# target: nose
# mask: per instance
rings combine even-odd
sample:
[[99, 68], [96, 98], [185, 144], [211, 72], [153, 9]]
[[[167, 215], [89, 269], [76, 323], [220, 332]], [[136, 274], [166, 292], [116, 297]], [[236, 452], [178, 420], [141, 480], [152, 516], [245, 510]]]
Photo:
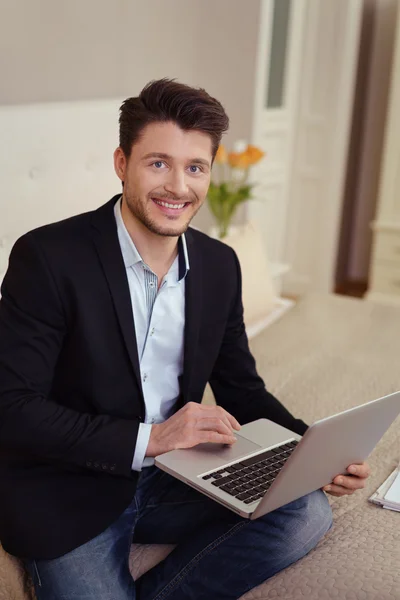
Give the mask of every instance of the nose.
[[180, 170], [176, 169], [172, 169], [169, 174], [168, 178], [164, 186], [166, 191], [171, 194], [177, 199], [179, 199], [188, 195], [189, 190], [188, 186], [186, 182], [186, 177], [185, 173]]

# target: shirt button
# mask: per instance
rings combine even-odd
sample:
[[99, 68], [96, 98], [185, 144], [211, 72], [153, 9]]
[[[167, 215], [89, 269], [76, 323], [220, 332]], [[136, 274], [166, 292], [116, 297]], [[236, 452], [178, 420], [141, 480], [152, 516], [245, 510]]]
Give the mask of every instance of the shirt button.
[[147, 376], [146, 372], [143, 376], [143, 380], [144, 382], [147, 380]]
[[153, 328], [150, 333], [151, 336], [153, 336], [155, 331], [155, 328]]
[[154, 288], [155, 285], [154, 282], [150, 282], [149, 285], [151, 288]]

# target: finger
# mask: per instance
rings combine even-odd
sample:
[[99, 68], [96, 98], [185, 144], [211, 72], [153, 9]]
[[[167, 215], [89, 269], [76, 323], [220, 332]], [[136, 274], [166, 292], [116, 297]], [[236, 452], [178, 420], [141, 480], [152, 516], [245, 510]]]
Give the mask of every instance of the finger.
[[231, 434], [232, 435], [233, 433], [231, 423], [226, 417], [223, 413], [221, 414], [217, 411], [213, 411], [210, 413], [211, 412], [206, 412], [206, 416], [202, 416], [205, 414], [203, 413], [202, 412], [201, 419], [207, 418], [216, 420], [219, 422], [224, 423], [227, 428], [227, 433]]
[[234, 428], [230, 419], [228, 419], [228, 415], [224, 413], [223, 413], [219, 415], [218, 414], [216, 418], [220, 420], [224, 423], [225, 423], [229, 430], [231, 434], [233, 434], [233, 430], [235, 430], [235, 426]]
[[216, 406], [215, 408], [219, 417], [228, 420], [229, 423], [232, 429], [234, 429], [238, 431], [241, 427], [238, 421], [228, 412], [220, 406]]
[[196, 424], [197, 429], [211, 431], [209, 430], [215, 431], [222, 434], [227, 435], [232, 437], [233, 433], [231, 427], [219, 418], [214, 417], [209, 417], [207, 418], [202, 418], [197, 421]]
[[370, 475], [370, 468], [368, 464], [364, 462], [365, 463], [357, 464], [353, 464], [348, 467], [347, 471], [353, 475], [355, 475], [362, 478], [368, 478]]
[[199, 431], [199, 437], [198, 435], [199, 443], [204, 443], [209, 442], [214, 443], [227, 444], [231, 445], [236, 442], [236, 438], [231, 435], [220, 434], [216, 432], [212, 431]]
[[339, 497], [346, 495], [351, 495], [354, 491], [355, 490], [350, 490], [341, 486], [331, 484], [328, 485], [323, 487], [322, 490], [334, 496]]
[[231, 426], [234, 430], [238, 431], [241, 429], [241, 425], [240, 424], [235, 417], [226, 411], [224, 411], [227, 417], [230, 422]]
[[361, 489], [365, 487], [365, 479], [357, 477], [351, 476], [347, 476], [339, 475], [333, 479], [333, 483], [339, 486], [341, 486], [347, 489], [354, 490]]
[[238, 431], [241, 427], [237, 420], [220, 406], [205, 406], [204, 408], [208, 409], [216, 419], [217, 418], [223, 420], [231, 430], [233, 429]]

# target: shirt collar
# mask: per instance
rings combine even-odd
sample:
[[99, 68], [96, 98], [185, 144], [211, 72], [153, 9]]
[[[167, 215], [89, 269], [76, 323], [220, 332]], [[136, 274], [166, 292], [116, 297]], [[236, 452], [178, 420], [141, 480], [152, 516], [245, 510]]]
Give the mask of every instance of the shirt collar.
[[[117, 226], [117, 231], [125, 267], [128, 268], [138, 263], [144, 263], [144, 262], [127, 230], [122, 217], [121, 208], [122, 195], [117, 201], [114, 207], [114, 213]], [[179, 267], [178, 272], [178, 282], [185, 278], [190, 268], [185, 234], [182, 234], [178, 240], [178, 263]]]

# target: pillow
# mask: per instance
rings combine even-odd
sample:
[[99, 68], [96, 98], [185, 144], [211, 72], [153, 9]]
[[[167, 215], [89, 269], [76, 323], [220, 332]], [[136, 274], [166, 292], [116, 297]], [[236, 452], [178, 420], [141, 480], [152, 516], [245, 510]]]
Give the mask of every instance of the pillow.
[[241, 266], [242, 274], [242, 292], [244, 311], [244, 319], [246, 328], [251, 327], [266, 318], [276, 306], [276, 292], [270, 270], [265, 247], [259, 229], [252, 223], [247, 223], [230, 232], [222, 241], [234, 249], [237, 255]]

